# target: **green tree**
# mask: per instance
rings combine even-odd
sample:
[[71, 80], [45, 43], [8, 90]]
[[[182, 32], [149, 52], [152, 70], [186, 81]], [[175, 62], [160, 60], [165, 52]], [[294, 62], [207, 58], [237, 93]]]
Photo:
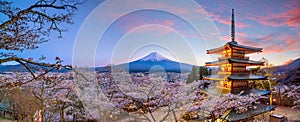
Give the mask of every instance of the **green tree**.
[[211, 74], [212, 70], [211, 72], [211, 68], [209, 71], [207, 67], [203, 66], [202, 66], [200, 67], [199, 68], [199, 72], [198, 70], [199, 76], [199, 80], [203, 80], [204, 76]]
[[186, 83], [189, 84], [187, 83], [192, 83], [194, 81], [199, 79], [198, 71], [196, 66], [193, 66], [192, 71], [189, 75]]
[[208, 68], [204, 66], [200, 66], [199, 69], [197, 66], [193, 66], [192, 71], [189, 75], [187, 81], [187, 83], [191, 83], [191, 82], [199, 80], [203, 80], [204, 76], [209, 75], [213, 72], [212, 71], [211, 68], [209, 71]]

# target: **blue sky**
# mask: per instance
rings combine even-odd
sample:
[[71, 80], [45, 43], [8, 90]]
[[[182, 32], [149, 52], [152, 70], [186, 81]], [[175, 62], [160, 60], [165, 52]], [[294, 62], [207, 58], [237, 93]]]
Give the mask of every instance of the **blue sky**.
[[[231, 9], [235, 8], [236, 32], [236, 41], [240, 44], [259, 47], [263, 47], [263, 53], [255, 54], [251, 54], [251, 59], [256, 60], [266, 57], [272, 64], [281, 65], [300, 57], [300, 1], [282, 0], [276, 0], [272, 1], [264, 0], [255, 0], [245, 1], [229, 0], [225, 1], [221, 0], [203, 0], [187, 2], [188, 1], [165, 2], [161, 3], [153, 1], [147, 1], [139, 2], [130, 0], [120, 1], [108, 1], [90, 0], [80, 6], [74, 18], [74, 24], [67, 27], [69, 30], [63, 34], [63, 39], [57, 39], [57, 33], [51, 34], [50, 41], [40, 45], [40, 48], [32, 51], [26, 51], [17, 54], [23, 57], [32, 57], [36, 58], [42, 55], [46, 56], [48, 62], [53, 62], [56, 56], [63, 58], [65, 64], [71, 64], [74, 48], [77, 41], [83, 38], [88, 40], [79, 45], [83, 47], [80, 58], [77, 63], [84, 65], [93, 65], [85, 62], [90, 56], [94, 58], [94, 65], [101, 66], [106, 65], [111, 63], [116, 64], [134, 60], [147, 54], [154, 51], [158, 52], [171, 59], [187, 63], [199, 65], [204, 65], [204, 62], [214, 60], [216, 56], [210, 56], [206, 54], [205, 50], [221, 46], [230, 40], [230, 29]], [[22, 8], [30, 5], [30, 2], [25, 2], [19, 1], [13, 4]], [[101, 38], [92, 38], [91, 34], [99, 32], [101, 30], [106, 30]], [[93, 54], [84, 51], [84, 47], [88, 50], [92, 45], [96, 48]], [[122, 12], [134, 8], [141, 8], [145, 8], [137, 11], [126, 13]], [[110, 23], [108, 28], [104, 28], [106, 23]], [[1, 21], [6, 20], [2, 16]], [[191, 5], [195, 3], [198, 7]], [[97, 43], [90, 43], [89, 40]], [[77, 37], [83, 37], [78, 39]]]

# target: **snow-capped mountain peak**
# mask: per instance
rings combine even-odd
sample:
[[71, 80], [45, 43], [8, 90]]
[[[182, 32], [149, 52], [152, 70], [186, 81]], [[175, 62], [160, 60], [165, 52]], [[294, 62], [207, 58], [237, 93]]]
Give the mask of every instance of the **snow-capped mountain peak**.
[[170, 60], [156, 52], [153, 52], [144, 57], [139, 60], [142, 61], [157, 61], [168, 60]]

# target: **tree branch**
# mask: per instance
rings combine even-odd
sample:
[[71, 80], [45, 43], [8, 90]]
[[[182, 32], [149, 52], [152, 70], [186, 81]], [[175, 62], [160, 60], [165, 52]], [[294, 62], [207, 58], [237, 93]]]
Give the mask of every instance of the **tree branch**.
[[71, 7], [69, 8], [77, 9], [76, 7], [71, 5], [66, 5], [58, 6], [52, 5], [55, 3], [50, 3], [52, 4], [37, 4], [33, 5], [28, 8], [18, 12], [16, 15], [17, 16], [14, 16], [10, 19], [0, 25], [0, 29], [2, 29], [6, 27], [10, 24], [14, 23], [20, 20], [22, 20], [22, 17], [21, 16], [28, 14], [34, 11], [32, 10], [35, 8], [47, 8], [62, 9], [66, 9], [66, 7]]
[[35, 80], [36, 78], [36, 77], [32, 70], [28, 67], [30, 66], [28, 66], [23, 62], [19, 60], [15, 60], [18, 62], [26, 68], [31, 74], [34, 78]]

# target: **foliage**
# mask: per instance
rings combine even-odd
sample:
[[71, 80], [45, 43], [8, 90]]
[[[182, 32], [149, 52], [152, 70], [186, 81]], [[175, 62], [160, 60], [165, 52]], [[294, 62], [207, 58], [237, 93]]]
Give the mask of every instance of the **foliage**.
[[189, 83], [193, 82], [198, 79], [199, 79], [197, 67], [195, 66], [193, 66], [192, 69], [192, 71], [189, 75], [186, 83], [188, 84]]
[[204, 76], [209, 75], [213, 72], [212, 71], [210, 68], [208, 71], [208, 68], [204, 66], [196, 67], [198, 66], [193, 66], [192, 71], [189, 75], [187, 81], [187, 83], [191, 83], [191, 82], [199, 80], [203, 80]]
[[199, 67], [199, 80], [203, 80], [204, 76], [209, 75], [210, 75], [212, 71], [210, 68], [208, 71], [208, 68], [204, 66], [200, 66], [202, 67]]

